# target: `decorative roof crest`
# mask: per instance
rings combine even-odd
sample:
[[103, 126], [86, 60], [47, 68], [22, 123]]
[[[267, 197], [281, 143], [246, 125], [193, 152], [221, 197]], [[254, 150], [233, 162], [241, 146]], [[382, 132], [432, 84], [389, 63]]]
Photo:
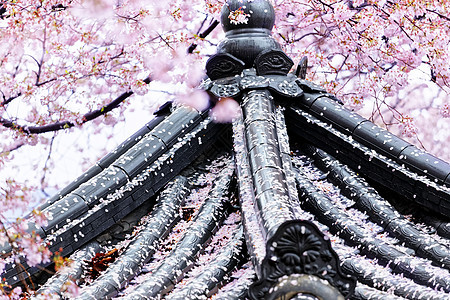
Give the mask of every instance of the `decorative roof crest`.
[[206, 67], [208, 76], [212, 80], [229, 77], [236, 75], [240, 75], [244, 69], [256, 68], [256, 75], [286, 75], [290, 70], [294, 63], [281, 49], [280, 45], [271, 35], [271, 30], [273, 27], [275, 19], [275, 13], [272, 4], [267, 0], [229, 0], [224, 6], [222, 10], [221, 19], [222, 26], [226, 34], [226, 38], [217, 46], [217, 54], [211, 57], [208, 61]]

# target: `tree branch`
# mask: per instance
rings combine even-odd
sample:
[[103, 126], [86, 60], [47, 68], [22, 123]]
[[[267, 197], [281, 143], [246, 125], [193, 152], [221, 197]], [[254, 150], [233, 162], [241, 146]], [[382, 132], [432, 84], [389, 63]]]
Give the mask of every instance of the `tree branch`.
[[433, 13], [437, 15], [441, 18], [446, 19], [444, 20], [450, 21], [450, 18], [434, 10], [428, 9], [425, 10], [432, 13]]
[[[92, 120], [111, 111], [116, 108], [125, 100], [133, 94], [132, 90], [122, 94], [105, 106], [99, 109], [86, 113], [83, 117], [81, 122], [77, 124], [69, 121], [62, 121], [51, 124], [40, 126], [32, 126], [20, 125], [13, 122], [13, 121], [2, 118], [0, 118], [0, 124], [8, 128], [12, 128], [21, 131], [26, 134], [37, 134], [65, 129], [80, 125]], [[149, 76], [143, 80], [146, 84], [149, 84], [151, 80]]]
[[26, 144], [22, 143], [20, 144], [19, 144], [10, 149], [2, 151], [1, 153], [0, 151], [0, 156], [5, 155], [6, 153], [6, 155], [13, 151], [20, 149], [20, 148]]
[[[220, 21], [214, 20], [203, 32], [198, 35], [199, 39], [203, 39], [207, 36], [218, 26], [219, 22]], [[194, 43], [192, 43], [189, 47], [187, 52], [189, 53], [193, 53], [193, 52], [196, 48], [198, 45]]]
[[41, 190], [44, 191], [44, 186], [46, 175], [48, 168], [48, 163], [51, 157], [52, 152], [53, 148], [53, 144], [56, 136], [56, 133], [54, 133], [53, 137], [52, 137], [50, 142], [48, 154], [45, 162], [43, 170], [43, 174], [41, 178]]
[[12, 96], [6, 99], [4, 97], [4, 99], [1, 103], [0, 101], [0, 106], [5, 106], [11, 102], [15, 99], [21, 96], [21, 93], [16, 94], [18, 95]]

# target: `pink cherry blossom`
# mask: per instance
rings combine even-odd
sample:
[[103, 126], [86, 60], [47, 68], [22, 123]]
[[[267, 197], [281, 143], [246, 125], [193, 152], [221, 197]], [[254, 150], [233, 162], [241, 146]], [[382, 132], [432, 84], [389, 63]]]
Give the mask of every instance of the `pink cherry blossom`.
[[184, 94], [178, 95], [176, 101], [177, 103], [186, 105], [196, 109], [199, 111], [202, 111], [209, 107], [209, 98], [208, 94], [200, 90], [195, 90], [187, 94]]
[[249, 19], [249, 16], [251, 15], [246, 14], [242, 8], [239, 8], [239, 9], [232, 11], [230, 11], [228, 18], [230, 19], [230, 23], [233, 24], [247, 24]]
[[68, 298], [74, 298], [79, 296], [80, 294], [80, 289], [77, 284], [73, 281], [68, 281], [63, 288], [65, 289], [64, 296]]
[[211, 115], [213, 119], [217, 122], [222, 123], [227, 123], [231, 122], [239, 116], [241, 112], [239, 104], [233, 99], [231, 98], [221, 98], [216, 104], [212, 110], [211, 111]]
[[448, 104], [444, 104], [440, 109], [440, 111], [441, 115], [445, 118], [450, 118], [450, 105]]
[[414, 119], [411, 117], [407, 115], [405, 116], [401, 116], [401, 121], [400, 119], [399, 127], [401, 131], [401, 134], [408, 137], [412, 137], [416, 135], [417, 133], [417, 129], [415, 125], [414, 124]]

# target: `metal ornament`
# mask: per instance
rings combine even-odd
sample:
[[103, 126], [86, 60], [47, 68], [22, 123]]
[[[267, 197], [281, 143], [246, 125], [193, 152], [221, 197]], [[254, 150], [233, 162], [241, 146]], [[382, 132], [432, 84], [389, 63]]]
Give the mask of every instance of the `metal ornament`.
[[304, 80], [306, 77], [307, 70], [308, 64], [308, 60], [306, 56], [304, 56], [300, 61], [297, 67], [296, 74], [297, 77]]
[[294, 64], [292, 60], [281, 50], [273, 50], [265, 50], [260, 53], [255, 60], [255, 68], [258, 75], [265, 75], [272, 74], [283, 75], [287, 75], [290, 70]]
[[237, 58], [230, 54], [226, 53], [222, 53], [214, 55], [207, 61], [206, 66], [206, 72], [209, 78], [213, 80], [226, 77], [237, 75], [241, 74], [244, 68], [245, 64], [243, 61]]
[[[250, 299], [266, 299], [272, 293], [276, 291], [273, 289], [284, 277], [296, 274], [302, 274], [313, 275], [326, 280], [340, 291], [335, 293], [335, 299], [339, 299], [339, 292], [342, 296], [347, 297], [353, 293], [356, 286], [356, 280], [343, 274], [340, 268], [338, 256], [331, 247], [331, 243], [315, 225], [308, 221], [293, 220], [284, 223], [279, 227], [277, 231], [267, 243], [266, 256], [262, 264], [262, 277], [250, 287], [249, 292]], [[308, 293], [312, 294], [320, 299], [322, 286], [318, 285], [316, 289], [309, 290]], [[297, 289], [301, 292], [301, 286]]]
[[263, 76], [257, 76], [254, 70], [246, 70], [239, 76], [230, 77], [232, 74], [224, 74], [225, 78], [219, 79], [212, 81], [206, 81], [202, 84], [209, 93], [216, 97], [229, 97], [234, 98], [239, 101], [240, 97], [239, 96], [244, 92], [255, 89], [268, 88], [273, 93], [283, 99], [287, 98], [290, 99], [298, 99], [303, 95], [303, 91], [299, 84], [298, 84], [296, 76], [269, 75]]

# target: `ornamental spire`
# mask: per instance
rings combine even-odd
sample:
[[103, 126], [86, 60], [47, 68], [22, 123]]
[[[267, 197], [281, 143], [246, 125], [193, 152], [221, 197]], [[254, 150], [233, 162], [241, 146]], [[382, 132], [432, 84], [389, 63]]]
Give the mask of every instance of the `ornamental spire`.
[[217, 53], [226, 53], [230, 54], [244, 62], [246, 68], [252, 67], [257, 56], [264, 50], [281, 50], [279, 43], [270, 35], [275, 21], [275, 15], [274, 8], [268, 0], [228, 0], [222, 9], [221, 18], [221, 22], [223, 29], [226, 33], [226, 39], [219, 44], [217, 49]]
[[[287, 74], [293, 64], [291, 60], [282, 52], [280, 44], [270, 35], [275, 21], [275, 13], [272, 4], [267, 0], [228, 0], [222, 9], [221, 20], [222, 26], [226, 34], [226, 38], [218, 45], [217, 52], [207, 63], [207, 73], [211, 80], [240, 74], [245, 69], [255, 68], [258, 72], [258, 63], [262, 58], [265, 62], [269, 58], [271, 64], [275, 64], [275, 74], [280, 74], [281, 69], [283, 74]], [[266, 71], [261, 72], [268, 74]]]

